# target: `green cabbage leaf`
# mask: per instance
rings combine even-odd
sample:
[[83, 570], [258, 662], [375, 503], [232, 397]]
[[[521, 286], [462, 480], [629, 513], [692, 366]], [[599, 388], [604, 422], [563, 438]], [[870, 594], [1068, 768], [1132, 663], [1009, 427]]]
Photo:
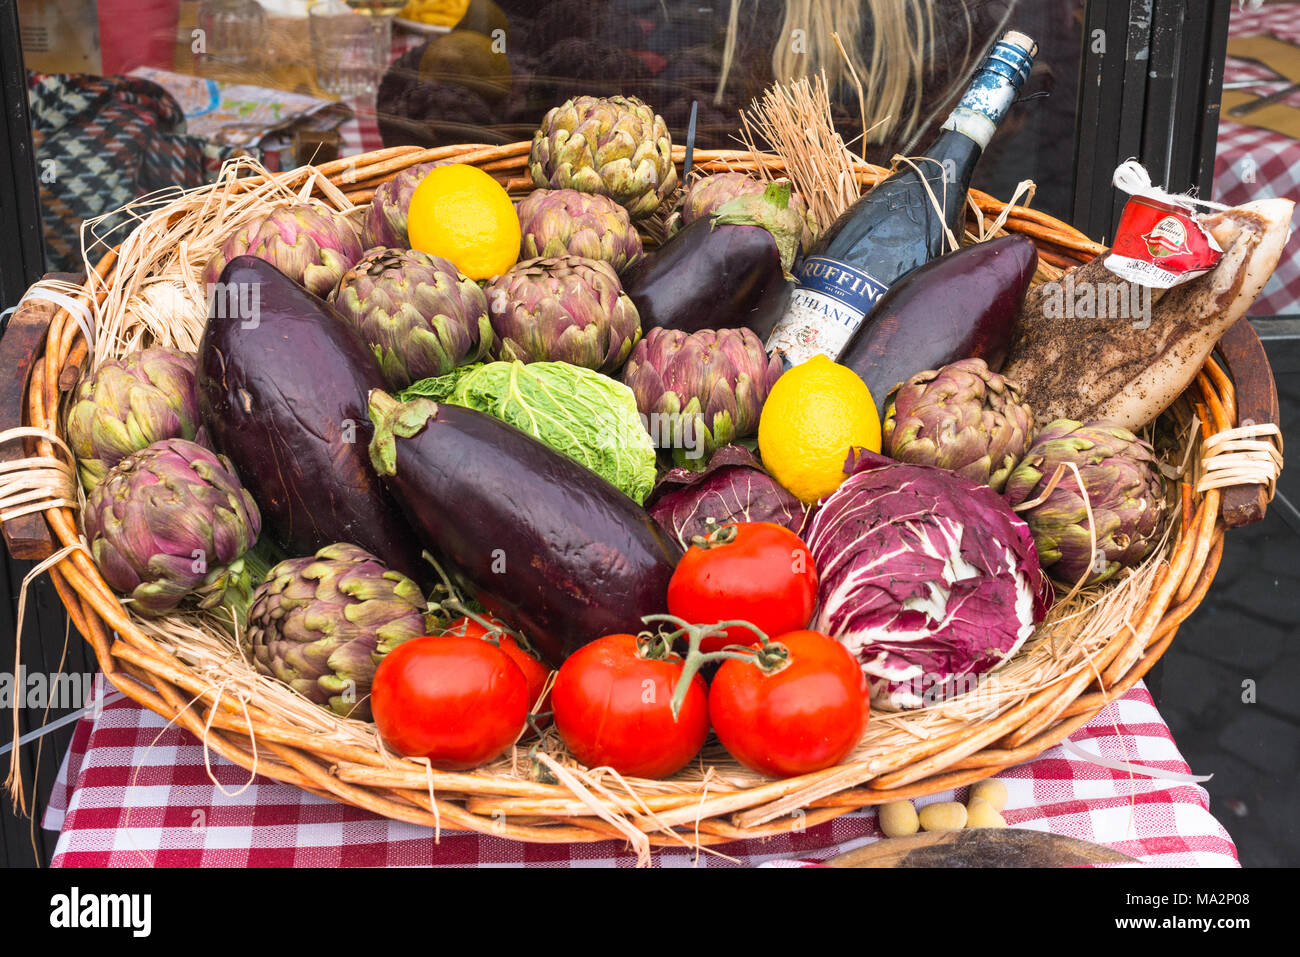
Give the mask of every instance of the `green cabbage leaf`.
[[626, 385], [593, 370], [562, 362], [498, 362], [463, 366], [445, 375], [416, 382], [400, 394], [403, 401], [417, 397], [463, 406], [487, 413], [533, 436], [609, 481], [638, 503], [643, 504], [656, 480], [656, 454], [650, 435], [641, 422], [635, 397]]

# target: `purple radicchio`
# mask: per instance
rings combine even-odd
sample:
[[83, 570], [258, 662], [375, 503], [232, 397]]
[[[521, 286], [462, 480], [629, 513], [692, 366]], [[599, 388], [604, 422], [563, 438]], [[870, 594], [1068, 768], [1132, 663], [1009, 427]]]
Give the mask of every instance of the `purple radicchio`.
[[805, 537], [819, 574], [818, 609], [811, 627], [841, 640], [859, 660], [868, 678], [874, 706], [887, 710], [918, 708], [972, 689], [981, 675], [1012, 657], [1044, 617], [1052, 601], [1051, 583], [1042, 571], [1028, 526], [990, 489], [944, 469], [895, 463], [874, 453], [863, 453], [849, 471], [850, 477], [820, 505]]
[[715, 528], [734, 522], [769, 522], [781, 525], [801, 536], [811, 514], [810, 508], [782, 487], [764, 471], [756, 458], [742, 445], [726, 445], [714, 453], [704, 471], [695, 471], [681, 466], [663, 474], [647, 505], [650, 514], [661, 527], [685, 549], [695, 536], [706, 536]]

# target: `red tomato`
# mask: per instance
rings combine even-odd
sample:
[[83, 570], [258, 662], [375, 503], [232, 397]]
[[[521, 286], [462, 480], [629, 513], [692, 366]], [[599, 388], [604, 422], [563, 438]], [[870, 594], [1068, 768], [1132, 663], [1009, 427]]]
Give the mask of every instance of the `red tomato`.
[[[703, 546], [693, 544], [680, 560], [668, 585], [667, 600], [670, 613], [694, 624], [708, 624], [732, 620], [749, 621], [771, 637], [807, 627], [815, 609], [818, 578], [811, 554], [801, 539], [789, 529], [773, 523], [757, 522], [723, 526], [710, 535]], [[732, 627], [726, 636], [705, 637], [700, 650], [714, 652], [729, 644], [751, 644], [756, 636], [748, 628]]]
[[[521, 647], [513, 636], [504, 631], [491, 633], [490, 640], [495, 640], [498, 645], [521, 669], [528, 683], [530, 708], [538, 702], [550, 674], [550, 669], [528, 651]], [[476, 621], [468, 617], [462, 617], [450, 623], [442, 632], [443, 637], [451, 635], [484, 639], [489, 637], [489, 631]], [[535, 709], [540, 712], [550, 711], [549, 696]], [[494, 618], [486, 617], [488, 622], [506, 627]]]
[[425, 636], [406, 641], [385, 656], [375, 674], [370, 693], [375, 724], [386, 743], [405, 756], [428, 757], [435, 768], [451, 771], [473, 769], [500, 756], [521, 735], [529, 707], [528, 686], [523, 673], [507, 654], [490, 642], [468, 637]]
[[709, 730], [706, 685], [697, 674], [691, 682], [676, 721], [671, 711], [671, 700], [683, 667], [680, 657], [671, 653], [665, 658], [647, 658], [635, 635], [614, 633], [589, 643], [572, 654], [560, 668], [552, 692], [554, 723], [570, 752], [587, 767], [608, 766], [625, 775], [646, 778], [667, 777], [684, 767], [701, 749]]
[[789, 665], [766, 675], [755, 662], [730, 659], [722, 662], [708, 690], [710, 719], [717, 737], [731, 755], [747, 767], [773, 777], [790, 777], [839, 764], [855, 747], [865, 729], [869, 713], [869, 693], [866, 678], [855, 658], [841, 643], [819, 632], [801, 630], [778, 636], [775, 640], [789, 650]]

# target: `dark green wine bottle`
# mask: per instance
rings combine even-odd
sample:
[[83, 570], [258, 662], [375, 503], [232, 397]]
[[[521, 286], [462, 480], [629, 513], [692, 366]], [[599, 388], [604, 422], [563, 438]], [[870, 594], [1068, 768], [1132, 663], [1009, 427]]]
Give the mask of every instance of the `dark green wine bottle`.
[[835, 360], [881, 296], [901, 277], [943, 253], [946, 229], [960, 239], [969, 184], [978, 160], [1030, 71], [1037, 47], [1032, 39], [1013, 30], [1000, 39], [975, 74], [970, 85], [934, 143], [920, 156], [905, 164], [842, 213], [820, 237], [801, 266], [789, 308], [767, 340], [768, 352], [781, 355], [787, 367], [801, 363], [819, 352]]

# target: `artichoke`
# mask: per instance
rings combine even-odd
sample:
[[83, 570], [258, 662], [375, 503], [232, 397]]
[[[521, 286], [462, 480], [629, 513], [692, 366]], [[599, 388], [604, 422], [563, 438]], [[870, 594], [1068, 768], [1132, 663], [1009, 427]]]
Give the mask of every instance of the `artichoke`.
[[636, 97], [615, 96], [607, 98], [579, 96], [549, 111], [533, 138], [528, 166], [535, 186], [541, 188], [570, 189], [607, 196], [626, 208], [634, 221], [651, 216], [675, 191], [678, 181], [671, 153], [671, 139], [664, 119]]
[[341, 279], [332, 299], [338, 313], [360, 332], [377, 357], [386, 380], [397, 391], [420, 379], [444, 375], [460, 365], [482, 359], [493, 342], [492, 326], [488, 318], [486, 297], [477, 283], [460, 273], [451, 261], [416, 250], [372, 248]]
[[407, 225], [410, 202], [417, 186], [431, 170], [441, 164], [433, 162], [413, 166], [397, 174], [395, 178], [377, 188], [364, 217], [361, 234], [362, 249], [368, 250], [378, 247], [402, 249], [410, 248]]
[[133, 601], [136, 611], [152, 616], [167, 614], [193, 593], [203, 594], [202, 608], [224, 601], [226, 588], [242, 587], [236, 563], [256, 542], [262, 519], [253, 498], [241, 485], [227, 459], [183, 438], [156, 442], [120, 461], [88, 496], [84, 516], [85, 532], [94, 558], [107, 584]]
[[[1031, 528], [1043, 569], [1059, 582], [1093, 584], [1109, 579], [1122, 568], [1139, 564], [1150, 552], [1161, 535], [1165, 514], [1164, 482], [1151, 447], [1126, 428], [1100, 421], [1085, 423], [1060, 418], [1045, 426], [1009, 477], [1003, 494], [1013, 507], [1042, 498], [1059, 467], [1065, 466], [1056, 487], [1044, 500], [1026, 509], [1015, 509]], [[1096, 554], [1091, 563], [1093, 531], [1089, 524], [1087, 507], [1070, 464], [1077, 467], [1092, 513], [1095, 530]]]
[[572, 257], [525, 260], [487, 283], [486, 292], [492, 326], [499, 341], [492, 354], [495, 359], [526, 362], [543, 361], [562, 361], [610, 374], [620, 368], [642, 333], [637, 309], [624, 291], [612, 266], [608, 262]]
[[756, 433], [762, 406], [783, 368], [780, 358], [767, 356], [762, 341], [749, 329], [702, 330], [692, 333], [655, 327], [633, 350], [621, 378], [632, 390], [649, 432], [659, 448], [670, 448], [677, 465], [702, 470], [715, 449]]
[[1019, 388], [991, 370], [981, 358], [959, 360], [936, 371], [920, 372], [892, 389], [886, 401], [882, 452], [903, 463], [940, 466], [1001, 492], [1032, 437], [1034, 417], [1031, 408], [1022, 400]]
[[522, 258], [572, 256], [607, 261], [620, 273], [643, 257], [642, 241], [624, 209], [608, 197], [571, 190], [555, 190], [537, 189], [519, 203], [517, 208], [522, 232]]
[[[741, 196], [764, 193], [768, 184], [746, 173], [733, 170], [693, 178], [687, 183], [678, 206], [668, 218], [666, 225], [667, 234], [671, 236], [686, 226], [715, 212], [726, 203]], [[798, 193], [791, 193], [789, 205], [798, 212], [803, 222], [803, 231], [799, 241], [804, 252], [811, 248], [814, 238], [807, 205]]]
[[251, 255], [265, 260], [318, 297], [325, 298], [337, 284], [340, 277], [360, 259], [363, 251], [357, 229], [348, 218], [320, 207], [304, 203], [277, 207], [264, 216], [253, 220], [229, 235], [209, 261], [204, 274], [204, 281], [209, 284], [216, 283], [229, 260], [242, 255]]
[[195, 357], [166, 347], [149, 347], [116, 360], [107, 360], [80, 382], [67, 421], [68, 444], [77, 458], [82, 485], [88, 493], [102, 481], [108, 470], [129, 455], [157, 441], [172, 438], [194, 440], [201, 430], [195, 384]]
[[290, 559], [274, 566], [254, 593], [246, 635], [246, 647], [257, 671], [282, 681], [312, 701], [346, 717], [370, 720], [369, 692], [374, 674], [385, 654], [402, 642], [428, 633], [425, 614], [426, 602], [418, 586], [409, 578], [384, 566], [374, 555], [352, 544], [334, 544], [321, 549], [312, 557]]

